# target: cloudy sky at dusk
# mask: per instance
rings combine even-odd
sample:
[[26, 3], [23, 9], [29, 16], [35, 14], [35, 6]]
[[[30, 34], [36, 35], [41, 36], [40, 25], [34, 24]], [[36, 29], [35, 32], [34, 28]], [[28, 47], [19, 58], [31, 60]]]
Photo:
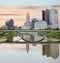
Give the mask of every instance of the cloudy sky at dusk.
[[[29, 12], [31, 20], [33, 17], [34, 17], [40, 20], [43, 18], [41, 18], [42, 14], [41, 11], [44, 9], [49, 8], [49, 9], [53, 8], [57, 8], [58, 10], [59, 16], [60, 18], [60, 0], [0, 0], [0, 26], [4, 25], [5, 22], [12, 18], [13, 20], [14, 18], [14, 24], [18, 26], [23, 25], [26, 20], [25, 21], [26, 17], [26, 13]], [[53, 7], [51, 6], [55, 5], [55, 7]], [[60, 19], [58, 20], [60, 21]], [[60, 22], [59, 22], [59, 23], [60, 23]]]
[[4, 6], [13, 7], [26, 6], [38, 6], [51, 5], [59, 5], [60, 4], [60, 0], [0, 0], [0, 6]]

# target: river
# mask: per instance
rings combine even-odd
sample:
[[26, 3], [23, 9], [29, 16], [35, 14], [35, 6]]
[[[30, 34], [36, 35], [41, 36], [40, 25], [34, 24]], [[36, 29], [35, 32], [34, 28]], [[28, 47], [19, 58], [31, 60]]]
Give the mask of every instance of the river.
[[[55, 43], [51, 44], [53, 43], [49, 44], [40, 44], [34, 43], [28, 44], [30, 43], [22, 44], [14, 44], [2, 43], [4, 44], [0, 44], [0, 63], [60, 63], [60, 44], [56, 43], [58, 44], [53, 44]], [[15, 36], [13, 40], [16, 41], [20, 39], [21, 39], [22, 43], [24, 40], [23, 40], [19, 37], [17, 36], [16, 38]]]

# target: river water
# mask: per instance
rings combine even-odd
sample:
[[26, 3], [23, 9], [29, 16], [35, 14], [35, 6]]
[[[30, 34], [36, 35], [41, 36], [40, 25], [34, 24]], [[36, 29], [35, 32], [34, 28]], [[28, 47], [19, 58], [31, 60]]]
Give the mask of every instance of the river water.
[[[22, 44], [12, 44], [4, 43], [6, 44], [1, 44], [0, 47], [0, 63], [60, 63], [60, 44], [56, 43], [58, 44], [53, 44], [55, 43], [51, 44], [40, 44], [34, 43], [28, 44], [30, 43]], [[14, 37], [15, 39], [14, 38], [15, 42], [17, 39], [18, 38]], [[22, 38], [21, 41], [23, 41]], [[19, 41], [19, 36], [18, 39]]]

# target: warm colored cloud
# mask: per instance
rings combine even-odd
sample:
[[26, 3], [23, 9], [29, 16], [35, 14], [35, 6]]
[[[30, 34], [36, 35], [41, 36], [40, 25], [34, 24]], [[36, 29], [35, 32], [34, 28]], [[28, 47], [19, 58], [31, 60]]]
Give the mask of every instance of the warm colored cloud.
[[28, 7], [15, 8], [7, 8], [1, 7], [0, 10], [0, 26], [2, 26], [7, 20], [12, 18], [13, 20], [14, 18], [14, 24], [18, 26], [23, 25], [26, 20], [26, 15], [28, 11], [30, 15], [30, 19], [35, 18], [40, 19], [38, 20], [42, 20], [42, 10], [45, 9], [49, 9], [54, 8], [58, 9], [58, 19], [60, 24], [60, 7], [58, 6], [59, 7], [54, 6], [48, 7], [50, 6], [45, 7], [33, 6], [26, 6]]

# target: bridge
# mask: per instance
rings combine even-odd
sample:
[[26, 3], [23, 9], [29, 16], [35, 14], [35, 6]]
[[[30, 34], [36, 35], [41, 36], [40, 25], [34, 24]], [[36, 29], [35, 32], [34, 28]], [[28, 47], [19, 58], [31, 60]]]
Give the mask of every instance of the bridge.
[[26, 32], [60, 32], [60, 30], [0, 30], [0, 32], [23, 32], [21, 33]]
[[[52, 32], [60, 32], [60, 30], [0, 30], [0, 32], [4, 32], [2, 34], [10, 32], [16, 32], [20, 35], [19, 36], [23, 34], [23, 35], [27, 34], [25, 35], [34, 35], [32, 36], [37, 35], [38, 32], [48, 32], [48, 33], [44, 35], [42, 39], [38, 41], [38, 42], [43, 40], [46, 36], [48, 34]], [[21, 37], [24, 41], [28, 41], [24, 39], [23, 36]], [[29, 40], [29, 42], [30, 42], [30, 41]]]

